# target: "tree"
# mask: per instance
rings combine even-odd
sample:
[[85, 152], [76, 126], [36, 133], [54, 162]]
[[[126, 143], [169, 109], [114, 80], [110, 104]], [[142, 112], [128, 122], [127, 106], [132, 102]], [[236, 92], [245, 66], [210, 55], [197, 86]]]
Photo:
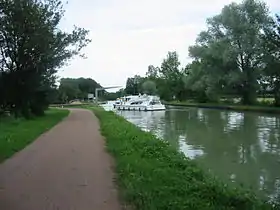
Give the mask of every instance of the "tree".
[[87, 99], [89, 93], [90, 93], [94, 94], [96, 88], [101, 88], [101, 85], [99, 84], [94, 80], [90, 78], [80, 78], [76, 79], [72, 78], [62, 78], [60, 81], [59, 91], [60, 95], [60, 98], [63, 103], [68, 102], [75, 99], [79, 99], [82, 100]]
[[142, 89], [145, 94], [151, 95], [155, 95], [157, 91], [156, 87], [156, 83], [154, 81], [150, 80], [146, 80], [142, 85]]
[[[207, 88], [213, 88], [214, 92], [226, 81], [229, 86], [235, 87], [240, 87], [243, 104], [251, 104], [255, 103], [257, 90], [258, 90], [259, 86], [260, 73], [263, 66], [261, 57], [263, 53], [262, 48], [262, 32], [271, 22], [268, 10], [264, 2], [252, 0], [246, 0], [239, 4], [233, 3], [224, 7], [221, 13], [207, 20], [208, 30], [201, 33], [198, 38], [197, 45], [190, 49], [190, 53], [201, 65], [202, 71], [206, 74], [201, 74], [204, 76]], [[214, 79], [213, 74], [218, 78]], [[228, 77], [223, 77], [223, 75], [228, 75]]]
[[189, 68], [185, 79], [186, 88], [196, 92], [197, 99], [201, 102], [215, 102], [219, 101], [220, 95], [225, 93], [225, 90], [232, 86], [233, 86], [240, 82], [239, 78], [236, 74], [238, 68], [235, 61], [228, 56], [228, 41], [223, 39], [219, 40], [210, 33], [208, 32], [201, 32], [198, 37], [196, 41], [196, 45], [189, 47], [189, 56], [195, 59], [188, 67]]
[[169, 80], [176, 80], [178, 76], [179, 74], [180, 76], [179, 68], [180, 64], [179, 57], [176, 51], [172, 52], [168, 52], [167, 56], [163, 61], [161, 65], [161, 67], [159, 71], [162, 78]]
[[163, 61], [161, 65], [161, 67], [159, 71], [161, 80], [161, 81], [158, 82], [161, 84], [159, 88], [161, 94], [165, 99], [166, 100], [170, 100], [174, 98], [174, 97], [180, 100], [181, 100], [182, 96], [184, 92], [184, 88], [183, 75], [181, 71], [180, 70], [180, 63], [179, 58], [177, 52], [173, 51], [175, 52], [168, 52], [167, 56]]
[[61, 1], [57, 0], [48, 0], [44, 1], [36, 0], [3, 0], [0, 4], [0, 64], [2, 77], [6, 82], [4, 87], [6, 94], [0, 101], [7, 103], [11, 110], [17, 116], [21, 114], [26, 117], [30, 117], [30, 113], [37, 115], [44, 114], [44, 109], [49, 105], [48, 97], [49, 93], [55, 85], [55, 75], [60, 68], [75, 55], [80, 55], [81, 49], [85, 47], [90, 41], [87, 37], [88, 31], [84, 29], [76, 27], [70, 34], [59, 30], [58, 25], [64, 13]]
[[195, 94], [197, 101], [203, 103], [209, 101], [209, 97], [207, 97], [206, 93], [207, 87], [208, 89], [207, 76], [208, 76], [202, 67], [203, 67], [203, 65], [197, 61], [194, 61], [189, 67], [189, 73], [186, 77], [185, 75], [184, 80], [186, 89], [190, 90], [195, 92], [197, 94]]
[[126, 94], [135, 95], [141, 93], [141, 86], [143, 82], [143, 78], [141, 76], [137, 75], [133, 76], [135, 77], [129, 78], [127, 79], [126, 86], [125, 90]]
[[276, 15], [276, 20], [272, 26], [267, 28], [263, 37], [264, 42], [264, 48], [263, 61], [265, 65], [263, 77], [263, 81], [264, 80], [266, 85], [266, 89], [272, 89], [272, 91], [274, 95], [275, 100], [275, 104], [276, 106], [280, 106], [280, 17]]
[[158, 78], [158, 76], [160, 69], [157, 67], [152, 66], [154, 65], [149, 65], [148, 68], [148, 72], [147, 70], [146, 75], [149, 79], [156, 80], [154, 79]]
[[112, 92], [106, 92], [104, 96], [104, 99], [107, 100], [116, 100], [116, 99], [121, 97], [125, 95], [124, 90], [125, 89], [121, 89], [116, 92], [110, 93]]
[[137, 87], [135, 86], [134, 79], [132, 78], [128, 78], [126, 82], [126, 86], [125, 91], [127, 94], [135, 94], [136, 91], [135, 91]]

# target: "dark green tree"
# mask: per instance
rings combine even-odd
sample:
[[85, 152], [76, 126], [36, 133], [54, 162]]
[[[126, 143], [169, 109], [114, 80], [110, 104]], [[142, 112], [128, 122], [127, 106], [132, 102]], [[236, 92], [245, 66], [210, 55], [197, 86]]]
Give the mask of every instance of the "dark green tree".
[[141, 93], [141, 86], [143, 82], [144, 78], [140, 77], [142, 76], [136, 75], [134, 77], [130, 78], [127, 79], [126, 86], [125, 90], [126, 94], [131, 95], [136, 95], [140, 93]]
[[79, 79], [71, 78], [61, 78], [59, 88], [60, 100], [64, 103], [68, 102], [75, 99], [78, 99], [83, 100], [87, 99], [89, 93], [91, 94], [95, 94], [95, 89], [101, 87], [101, 85], [94, 80], [90, 78], [77, 78]]
[[0, 4], [0, 58], [2, 78], [5, 78], [5, 85], [0, 92], [4, 89], [6, 94], [0, 97], [6, 97], [3, 101], [8, 104], [11, 110], [16, 116], [21, 115], [29, 117], [31, 113], [37, 115], [42, 115], [49, 103], [48, 99], [49, 93], [54, 87], [55, 81], [55, 75], [60, 68], [75, 55], [80, 55], [81, 49], [87, 45], [90, 41], [87, 37], [88, 31], [81, 28], [75, 27], [71, 33], [61, 31], [58, 26], [61, 19], [64, 13], [62, 2], [58, 0], [48, 0], [44, 1], [36, 0], [2, 0]]
[[170, 100], [174, 99], [181, 100], [185, 90], [184, 89], [183, 75], [181, 70], [180, 68], [180, 64], [179, 57], [176, 51], [172, 52], [168, 52], [167, 56], [163, 61], [161, 65], [161, 67], [159, 71], [159, 76], [163, 80], [159, 81], [161, 87], [159, 87], [159, 91], [160, 91], [162, 97], [166, 100]]
[[156, 80], [154, 79], [158, 78], [160, 69], [157, 67], [152, 66], [154, 65], [149, 65], [148, 67], [148, 71], [146, 73], [147, 78], [151, 79], [152, 80]]
[[280, 17], [276, 15], [276, 19], [273, 25], [265, 30], [265, 34], [263, 37], [264, 49], [263, 60], [265, 68], [264, 69], [263, 75], [263, 79], [265, 82], [267, 91], [271, 89], [275, 99], [275, 104], [276, 106], [280, 106]]
[[156, 95], [157, 91], [156, 84], [154, 81], [150, 80], [146, 80], [144, 83], [143, 81], [142, 88], [143, 93], [150, 95]]
[[208, 27], [207, 31], [201, 33], [197, 40], [197, 44], [189, 49], [192, 57], [196, 59], [195, 65], [201, 65], [195, 68], [201, 72], [195, 74], [198, 78], [194, 84], [196, 86], [198, 82], [202, 82], [198, 85], [209, 97], [219, 99], [214, 94], [227, 87], [238, 89], [244, 104], [254, 104], [256, 100], [256, 95], [259, 88], [259, 82], [261, 75], [261, 71], [263, 67], [263, 63], [261, 58], [263, 54], [262, 39], [262, 32], [271, 22], [268, 9], [263, 2], [252, 0], [244, 0], [241, 4], [233, 3], [224, 7], [221, 13], [207, 20]]

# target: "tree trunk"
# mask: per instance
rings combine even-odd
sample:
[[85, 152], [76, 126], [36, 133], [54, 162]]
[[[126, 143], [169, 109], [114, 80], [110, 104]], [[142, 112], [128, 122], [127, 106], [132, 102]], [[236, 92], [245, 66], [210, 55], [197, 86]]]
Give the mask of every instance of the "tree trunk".
[[242, 97], [242, 103], [245, 105], [252, 105], [256, 103], [256, 91], [254, 87], [250, 85], [246, 85], [242, 91], [243, 92]]
[[278, 88], [275, 88], [274, 93], [275, 106], [280, 107], [280, 93]]
[[254, 70], [250, 68], [246, 68], [248, 69], [244, 69], [245, 73], [246, 79], [244, 82], [244, 85], [242, 91], [242, 103], [245, 105], [252, 105], [256, 103], [257, 95], [256, 86], [257, 88], [257, 80], [254, 73]]

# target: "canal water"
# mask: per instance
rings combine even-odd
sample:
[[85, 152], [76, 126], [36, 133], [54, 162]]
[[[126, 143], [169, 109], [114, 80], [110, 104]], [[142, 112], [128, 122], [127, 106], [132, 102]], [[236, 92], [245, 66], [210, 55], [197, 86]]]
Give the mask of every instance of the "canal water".
[[242, 185], [253, 190], [258, 194], [267, 196], [273, 200], [280, 200], [280, 116], [250, 112], [239, 112], [209, 109], [191, 108], [172, 108], [165, 111], [148, 112], [130, 111], [118, 111], [116, 112], [145, 131], [150, 131], [162, 139], [169, 141], [175, 148], [194, 160], [205, 169], [209, 171], [219, 178], [232, 184]]

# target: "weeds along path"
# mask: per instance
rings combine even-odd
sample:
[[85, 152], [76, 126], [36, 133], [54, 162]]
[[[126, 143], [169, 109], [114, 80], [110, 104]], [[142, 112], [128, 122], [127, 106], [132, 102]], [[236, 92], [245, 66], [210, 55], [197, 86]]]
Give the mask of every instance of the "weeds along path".
[[95, 209], [102, 210], [116, 210], [121, 209], [113, 182], [112, 161], [110, 157], [105, 151], [105, 143], [99, 132], [99, 126], [98, 121], [91, 111], [82, 109], [71, 109], [70, 115], [62, 122], [46, 133], [41, 136], [35, 141], [17, 154], [0, 165], [0, 210], [52, 210], [56, 209], [63, 210], [91, 210]]

